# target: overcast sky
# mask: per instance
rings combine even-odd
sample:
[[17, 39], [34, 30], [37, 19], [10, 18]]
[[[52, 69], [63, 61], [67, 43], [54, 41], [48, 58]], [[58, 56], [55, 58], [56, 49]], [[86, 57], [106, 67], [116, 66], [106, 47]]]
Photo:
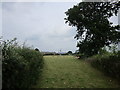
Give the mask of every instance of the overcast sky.
[[65, 15], [65, 10], [66, 12], [69, 8], [73, 7], [73, 5], [77, 3], [73, 2], [68, 2], [70, 3], [64, 2], [65, 3], [57, 2], [48, 2], [41, 3], [43, 2], [32, 3], [26, 2], [28, 3], [22, 2], [23, 3], [18, 2], [20, 3], [2, 3], [2, 31], [3, 29], [2, 34], [4, 39], [12, 39], [15, 37], [17, 38], [19, 42], [26, 42], [29, 46], [33, 45], [36, 49], [36, 47], [43, 51], [54, 51], [58, 52], [61, 48], [62, 52], [65, 52], [69, 50], [75, 51], [77, 49], [76, 46], [76, 41], [74, 38], [74, 37], [76, 33], [76, 29], [65, 24], [65, 19], [64, 21]]
[[[67, 16], [65, 16], [65, 12], [70, 8], [71, 8], [78, 3], [74, 2], [34, 2], [16, 2], [18, 3], [12, 2], [4, 2], [0, 8], [0, 11], [2, 7], [2, 21], [0, 24], [2, 23], [2, 30], [3, 39], [12, 39], [15, 37], [17, 38], [19, 42], [27, 42], [25, 43], [29, 46], [34, 46], [34, 48], [38, 48], [42, 51], [48, 51], [57, 52], [61, 50], [63, 51], [61, 52], [66, 52], [70, 50], [74, 52], [77, 48], [76, 47], [76, 41], [74, 38], [74, 37], [76, 33], [76, 28], [74, 28], [70, 26], [67, 25], [69, 24], [65, 24], [65, 20], [63, 19]], [[117, 25], [117, 18], [114, 18], [110, 20], [113, 20]]]

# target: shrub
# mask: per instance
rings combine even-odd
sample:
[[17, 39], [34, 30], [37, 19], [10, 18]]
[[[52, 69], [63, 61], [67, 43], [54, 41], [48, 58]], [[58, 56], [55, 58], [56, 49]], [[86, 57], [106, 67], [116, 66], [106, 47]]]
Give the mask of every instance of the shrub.
[[106, 74], [110, 76], [114, 77], [118, 79], [120, 79], [120, 51], [118, 52], [113, 54], [109, 54], [101, 55], [94, 56], [94, 58], [92, 62], [92, 67], [93, 65], [96, 69], [97, 68], [102, 71]]
[[73, 54], [79, 59], [85, 59], [89, 56], [82, 54], [78, 54], [80, 53], [76, 54]]
[[40, 52], [34, 50], [30, 48], [24, 47], [20, 47], [15, 41], [15, 39], [11, 41], [4, 41], [2, 44], [2, 77], [3, 75], [2, 80], [3, 89], [4, 88], [28, 88], [32, 86], [34, 84], [35, 84], [38, 78], [41, 73], [41, 70], [43, 66], [43, 58]]

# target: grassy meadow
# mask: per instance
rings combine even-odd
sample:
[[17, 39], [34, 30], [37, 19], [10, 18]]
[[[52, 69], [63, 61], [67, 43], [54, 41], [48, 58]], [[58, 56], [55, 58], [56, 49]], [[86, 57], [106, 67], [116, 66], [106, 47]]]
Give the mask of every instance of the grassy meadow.
[[42, 74], [39, 79], [37, 83], [38, 84], [33, 87], [36, 88], [116, 88], [120, 87], [120, 84], [115, 80], [107, 76], [106, 76], [101, 72], [91, 66], [90, 63], [87, 62], [83, 60], [80, 60], [73, 56], [44, 56], [44, 66]]

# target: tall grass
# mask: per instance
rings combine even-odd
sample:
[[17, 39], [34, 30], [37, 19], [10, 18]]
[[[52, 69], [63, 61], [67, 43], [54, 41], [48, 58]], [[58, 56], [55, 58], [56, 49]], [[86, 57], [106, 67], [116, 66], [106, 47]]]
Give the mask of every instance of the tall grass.
[[5, 41], [3, 41], [1, 45], [2, 49], [2, 77], [3, 75], [2, 80], [3, 89], [4, 88], [28, 88], [32, 86], [32, 85], [36, 83], [37, 80], [41, 73], [41, 70], [43, 66], [43, 58], [42, 54], [38, 51], [36, 51], [33, 49], [26, 47], [19, 46], [16, 42], [16, 39], [10, 41], [9, 40]]

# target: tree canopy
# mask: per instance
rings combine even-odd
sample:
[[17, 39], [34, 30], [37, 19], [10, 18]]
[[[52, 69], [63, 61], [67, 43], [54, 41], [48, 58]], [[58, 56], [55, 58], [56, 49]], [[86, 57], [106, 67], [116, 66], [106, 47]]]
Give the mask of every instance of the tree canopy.
[[72, 51], [69, 51], [66, 53], [71, 54], [72, 54]]
[[77, 33], [75, 37], [78, 40], [77, 47], [79, 47], [79, 49], [80, 53], [87, 54], [85, 55], [91, 56], [95, 54], [97, 54], [100, 49], [101, 48], [105, 46], [105, 45], [108, 46], [112, 43], [116, 43], [117, 44], [120, 40], [120, 32], [118, 31], [120, 28], [120, 26], [118, 25], [113, 25], [113, 23], [109, 21], [109, 18], [116, 15], [117, 17], [120, 6], [120, 1], [116, 1], [111, 2], [82, 2], [76, 5], [72, 8], [68, 9], [67, 13], [66, 11], [65, 13], [67, 17], [65, 18], [66, 22], [67, 23], [71, 26], [77, 27]]

